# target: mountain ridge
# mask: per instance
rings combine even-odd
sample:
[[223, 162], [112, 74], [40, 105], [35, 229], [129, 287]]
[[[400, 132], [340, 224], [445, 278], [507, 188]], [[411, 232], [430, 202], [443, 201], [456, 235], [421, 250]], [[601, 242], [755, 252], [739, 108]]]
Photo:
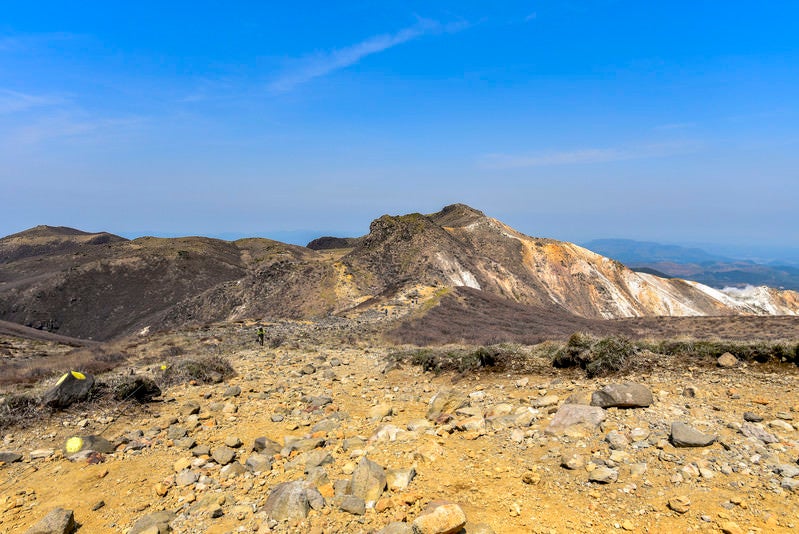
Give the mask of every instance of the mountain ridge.
[[[464, 204], [452, 204], [433, 214], [384, 215], [372, 221], [368, 235], [339, 241], [330, 237], [318, 250], [255, 237], [231, 241], [200, 237], [123, 239], [112, 234], [38, 228], [0, 239], [0, 319], [80, 338], [107, 339], [151, 328], [179, 328], [183, 325], [234, 320], [317, 319], [332, 315], [354, 319], [385, 317], [404, 321], [420, 317], [435, 304], [442, 293], [464, 286], [544, 313], [595, 320], [631, 317], [757, 314], [799, 314], [799, 293], [764, 290], [755, 295], [729, 295], [697, 283], [634, 272], [621, 263], [574, 244], [524, 234]], [[46, 247], [30, 247], [44, 239]]]

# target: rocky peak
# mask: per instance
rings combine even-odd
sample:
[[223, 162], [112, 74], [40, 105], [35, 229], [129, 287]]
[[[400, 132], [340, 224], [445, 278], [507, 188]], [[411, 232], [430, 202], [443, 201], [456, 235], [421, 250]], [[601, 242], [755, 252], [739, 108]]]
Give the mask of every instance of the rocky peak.
[[484, 213], [465, 204], [457, 203], [445, 207], [439, 212], [429, 215], [429, 218], [438, 225], [444, 227], [461, 227], [466, 226], [476, 221], [486, 217]]

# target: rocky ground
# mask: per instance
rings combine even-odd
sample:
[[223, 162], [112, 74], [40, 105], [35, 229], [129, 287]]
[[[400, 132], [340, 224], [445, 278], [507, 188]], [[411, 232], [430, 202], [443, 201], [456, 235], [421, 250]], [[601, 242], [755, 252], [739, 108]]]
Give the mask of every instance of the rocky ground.
[[[0, 532], [24, 532], [57, 507], [72, 512], [79, 532], [165, 532], [168, 523], [175, 532], [262, 532], [369, 533], [430, 532], [503, 533], [526, 532], [790, 532], [799, 526], [799, 372], [794, 365], [688, 365], [663, 357], [645, 373], [589, 380], [576, 371], [555, 370], [544, 360], [528, 375], [435, 375], [409, 365], [384, 372], [390, 348], [361, 342], [319, 342], [310, 326], [283, 332], [300, 340], [276, 348], [216, 346], [237, 371], [237, 376], [215, 384], [180, 384], [164, 390], [159, 402], [142, 405], [83, 405], [45, 418], [38, 424], [5, 432], [0, 452]], [[73, 455], [63, 449], [73, 436], [101, 436], [86, 450]], [[154, 368], [152, 361], [131, 367], [136, 374]], [[203, 332], [203, 344], [214, 343], [214, 333]]]

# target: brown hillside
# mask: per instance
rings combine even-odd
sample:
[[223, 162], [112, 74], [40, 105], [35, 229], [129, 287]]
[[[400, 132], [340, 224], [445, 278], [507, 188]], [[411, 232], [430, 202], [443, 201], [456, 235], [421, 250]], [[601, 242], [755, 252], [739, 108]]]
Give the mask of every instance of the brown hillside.
[[460, 324], [468, 341], [487, 318], [485, 309], [499, 310], [505, 324], [495, 332], [517, 338], [521, 331], [532, 329], [540, 332], [522, 335], [536, 340], [549, 333], [571, 331], [588, 321], [641, 317], [679, 316], [798, 315], [799, 293], [761, 288], [746, 295], [729, 295], [692, 282], [633, 272], [622, 264], [567, 242], [527, 236], [468, 206], [455, 204], [433, 214], [384, 215], [372, 222], [369, 234], [356, 239], [321, 238], [313, 248], [293, 246], [265, 239], [244, 239], [232, 242], [201, 237], [165, 238], [144, 237], [130, 241], [108, 234], [90, 234], [71, 229], [39, 227], [0, 239], [0, 319], [73, 337], [105, 340], [146, 329], [179, 328], [185, 325], [234, 320], [318, 319], [332, 314], [353, 319], [409, 319], [414, 326], [448, 293], [458, 296], [458, 301], [445, 300], [442, 305], [459, 307], [447, 329]]

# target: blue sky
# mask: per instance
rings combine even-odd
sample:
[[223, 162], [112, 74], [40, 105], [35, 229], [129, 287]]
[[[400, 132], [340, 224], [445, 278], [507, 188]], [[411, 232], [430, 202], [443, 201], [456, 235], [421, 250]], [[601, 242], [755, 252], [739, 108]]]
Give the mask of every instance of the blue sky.
[[385, 213], [433, 212], [453, 202], [467, 203], [531, 235], [578, 241], [610, 236], [664, 242], [797, 246], [799, 177], [799, 6], [796, 2], [507, 1], [503, 2], [127, 2], [37, 2], [4, 0], [0, 20], [0, 232], [3, 236], [41, 223], [126, 235], [256, 235], [300, 242], [319, 234], [362, 235], [371, 220]]

